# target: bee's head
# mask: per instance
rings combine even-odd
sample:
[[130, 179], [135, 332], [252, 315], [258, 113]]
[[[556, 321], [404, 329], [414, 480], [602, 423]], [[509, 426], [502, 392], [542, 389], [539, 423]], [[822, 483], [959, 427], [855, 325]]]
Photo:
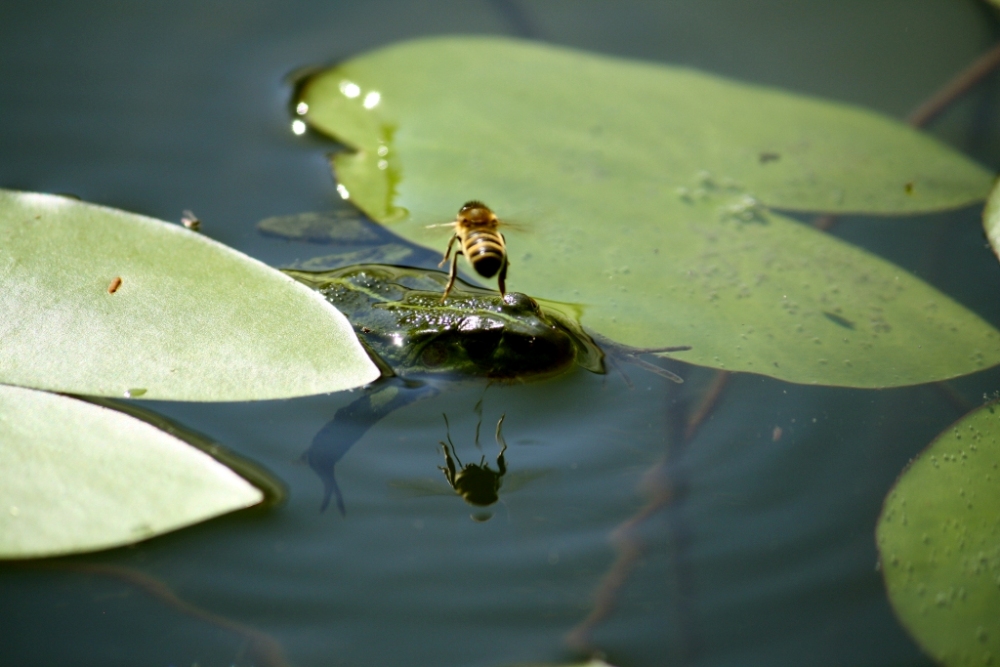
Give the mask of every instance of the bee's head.
[[483, 203], [477, 200], [473, 200], [465, 203], [460, 209], [458, 215], [460, 219], [473, 224], [490, 222], [496, 218], [495, 214]]

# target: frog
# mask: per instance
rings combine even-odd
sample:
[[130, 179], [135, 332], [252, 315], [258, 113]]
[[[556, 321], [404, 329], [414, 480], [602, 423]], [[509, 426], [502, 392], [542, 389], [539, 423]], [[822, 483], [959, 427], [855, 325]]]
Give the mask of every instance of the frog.
[[450, 277], [441, 271], [382, 264], [358, 264], [321, 271], [285, 269], [284, 273], [313, 289], [345, 315], [368, 354], [382, 372], [382, 376], [320, 430], [303, 457], [325, 485], [320, 511], [325, 511], [334, 497], [341, 516], [347, 513], [334, 473], [335, 466], [372, 425], [394, 410], [437, 394], [451, 383], [482, 378], [492, 384], [539, 380], [564, 373], [577, 366], [596, 374], [605, 374], [606, 349], [613, 351], [609, 361], [625, 359], [677, 382], [682, 380], [669, 371], [638, 358], [640, 354], [690, 349], [686, 346], [641, 351], [616, 345], [587, 333], [579, 323], [579, 313], [570, 305], [538, 300], [514, 291], [503, 295], [458, 279], [446, 300], [441, 299]]
[[448, 282], [448, 275], [439, 271], [375, 264], [361, 264], [320, 272], [285, 270], [287, 274], [318, 292], [347, 317], [361, 342], [385, 376], [418, 377], [482, 377], [496, 381], [529, 380], [560, 374], [576, 364], [594, 373], [604, 373], [602, 350], [576, 322], [552, 308], [543, 309], [537, 300], [516, 291], [502, 295], [459, 280], [445, 302], [441, 296]]

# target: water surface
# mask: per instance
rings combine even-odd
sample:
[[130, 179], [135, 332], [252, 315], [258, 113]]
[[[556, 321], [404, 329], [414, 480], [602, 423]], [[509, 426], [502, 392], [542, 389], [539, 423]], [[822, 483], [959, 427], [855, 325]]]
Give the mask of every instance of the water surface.
[[[347, 512], [320, 512], [322, 484], [300, 458], [318, 431], [358, 394], [347, 393], [257, 404], [145, 404], [263, 465], [286, 483], [290, 497], [281, 507], [231, 516], [122, 550], [48, 562], [46, 567], [0, 566], [0, 638], [6, 661], [21, 665], [261, 665], [249, 638], [267, 635], [293, 665], [492, 665], [571, 658], [563, 638], [591, 614], [605, 577], [615, 566], [622, 526], [642, 515], [632, 534], [640, 550], [607, 616], [593, 627], [592, 642], [617, 665], [929, 665], [896, 621], [882, 589], [872, 534], [883, 496], [908, 459], [999, 384], [992, 372], [948, 384], [878, 392], [795, 386], [755, 376], [734, 376], [702, 427], [686, 439], [685, 426], [713, 380], [710, 371], [672, 365], [688, 381], [681, 387], [636, 368], [601, 376], [581, 370], [544, 382], [499, 387], [469, 382], [391, 414], [357, 443], [336, 468]], [[137, 5], [107, 2], [6, 5], [0, 23], [0, 186], [75, 194], [85, 199], [175, 221], [189, 208], [203, 220], [203, 232], [278, 267], [334, 250], [261, 236], [253, 225], [266, 217], [341, 207], [324, 158], [330, 144], [289, 132], [287, 73], [301, 66], [333, 61], [398, 39], [451, 32], [520, 35], [607, 53], [698, 67], [711, 72], [860, 104], [900, 118], [989, 45], [998, 32], [985, 5], [953, 0], [842, 3], [724, 2], [676, 3], [494, 2], [460, 3], [187, 2]], [[984, 245], [976, 209], [909, 219], [842, 218], [833, 232], [915, 272], [997, 325], [1000, 321], [998, 264]], [[477, 522], [441, 476], [444, 413], [461, 460], [494, 459], [493, 424], [505, 413], [508, 474], [490, 521]], [[995, 77], [928, 129], [995, 170], [1000, 164]], [[482, 398], [482, 455], [473, 441]], [[154, 581], [169, 588], [178, 598], [151, 593]]]

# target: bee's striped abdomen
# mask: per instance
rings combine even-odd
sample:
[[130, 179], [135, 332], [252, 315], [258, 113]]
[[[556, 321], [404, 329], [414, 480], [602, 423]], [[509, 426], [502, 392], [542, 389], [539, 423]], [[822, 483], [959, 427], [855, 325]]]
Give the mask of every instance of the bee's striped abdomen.
[[505, 246], [504, 241], [500, 234], [494, 231], [482, 229], [472, 229], [465, 232], [462, 239], [462, 249], [463, 253], [478, 273], [487, 278], [494, 277], [503, 265], [505, 254]]

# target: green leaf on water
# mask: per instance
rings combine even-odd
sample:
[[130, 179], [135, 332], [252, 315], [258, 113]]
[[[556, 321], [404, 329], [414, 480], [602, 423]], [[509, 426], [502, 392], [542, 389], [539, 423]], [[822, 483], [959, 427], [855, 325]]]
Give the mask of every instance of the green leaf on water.
[[985, 206], [983, 214], [984, 229], [988, 240], [995, 254], [1000, 255], [1000, 182], [998, 182], [990, 193]]
[[939, 436], [906, 470], [888, 495], [876, 529], [881, 566], [890, 600], [902, 623], [930, 655], [947, 666], [990, 664], [1000, 653], [1000, 482], [1000, 403], [995, 402], [974, 411]]
[[147, 423], [114, 410], [64, 396], [0, 384], [0, 559], [21, 559], [77, 553], [126, 545], [262, 502], [265, 494], [213, 458]]
[[279, 272], [226, 246], [176, 225], [59, 196], [0, 190], [0, 382], [71, 393], [167, 400], [222, 401], [270, 399], [330, 392], [367, 384], [379, 374], [363, 350], [346, 319], [319, 296]]
[[686, 69], [597, 56], [551, 46], [494, 38], [445, 38], [407, 42], [355, 58], [311, 78], [301, 89], [307, 121], [354, 149], [335, 155], [333, 162], [342, 195], [410, 241], [443, 250], [450, 231], [425, 226], [450, 221], [463, 201], [480, 198], [502, 217], [521, 217], [527, 232], [505, 231], [511, 264], [507, 287], [546, 299], [580, 304], [586, 328], [638, 349], [691, 344], [693, 350], [673, 355], [684, 361], [729, 370], [755, 372], [795, 382], [864, 387], [908, 385], [954, 377], [1000, 363], [1000, 333], [970, 311], [898, 267], [774, 212], [770, 207], [837, 212], [912, 213], [960, 207], [982, 199], [989, 187], [990, 173], [931, 138], [890, 119], [862, 109], [734, 82]]

